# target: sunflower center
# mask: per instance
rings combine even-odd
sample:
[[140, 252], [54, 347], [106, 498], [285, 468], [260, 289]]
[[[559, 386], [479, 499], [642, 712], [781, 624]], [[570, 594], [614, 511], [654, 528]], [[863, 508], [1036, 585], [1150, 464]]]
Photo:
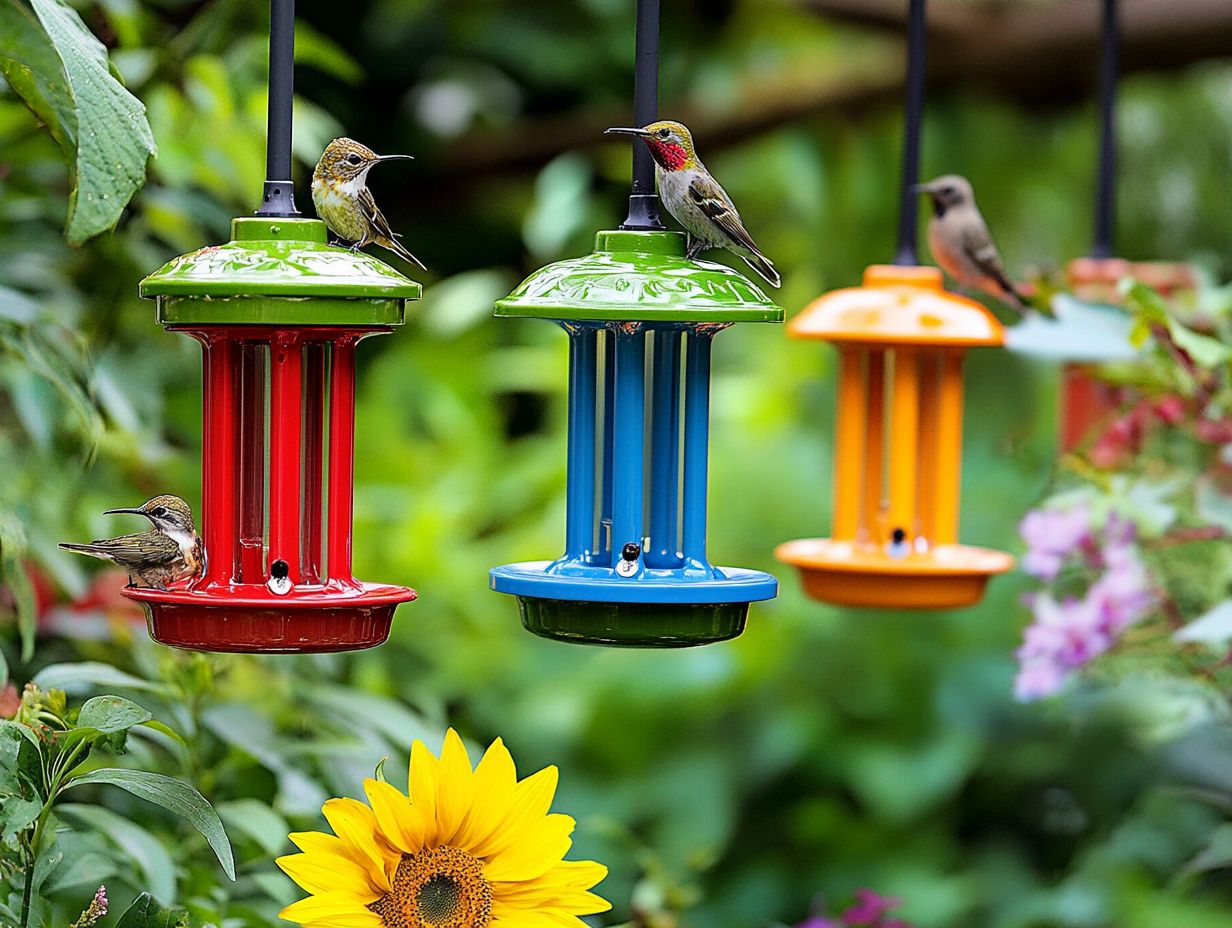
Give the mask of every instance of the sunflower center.
[[368, 908], [380, 916], [386, 928], [486, 928], [491, 919], [492, 889], [484, 877], [481, 861], [453, 847], [437, 847], [412, 855], [403, 855], [395, 873], [392, 892], [370, 904]]

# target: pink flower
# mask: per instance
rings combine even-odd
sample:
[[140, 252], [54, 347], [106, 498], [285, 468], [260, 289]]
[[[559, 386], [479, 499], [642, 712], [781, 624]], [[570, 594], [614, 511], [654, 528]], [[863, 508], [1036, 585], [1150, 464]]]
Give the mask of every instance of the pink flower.
[[869, 889], [858, 889], [855, 894], [856, 902], [841, 914], [841, 920], [844, 925], [855, 926], [876, 926], [887, 912], [901, 904], [901, 899], [893, 897], [884, 897]]
[[1087, 599], [1078, 600], [1071, 597], [1059, 603], [1049, 593], [1040, 593], [1031, 598], [1035, 622], [1025, 630], [1023, 644], [1018, 653], [1019, 659], [1050, 658], [1066, 667], [1073, 667], [1084, 663], [1106, 650], [1111, 642], [1100, 621], [1100, 614]]
[[1090, 535], [1090, 511], [1086, 505], [1077, 505], [1066, 509], [1036, 509], [1028, 512], [1019, 524], [1019, 533], [1029, 547], [1022, 560], [1022, 569], [1029, 574], [1047, 580], [1056, 579], [1066, 558], [1080, 549]]
[[814, 915], [794, 927], [796, 928], [839, 928], [838, 923], [828, 918], [818, 915]]
[[1132, 548], [1122, 549], [1110, 549], [1105, 553], [1108, 569], [1088, 590], [1087, 598], [1104, 633], [1111, 639], [1115, 639], [1127, 628], [1142, 619], [1155, 606], [1156, 598], [1144, 566]]
[[1050, 658], [1035, 658], [1023, 661], [1015, 680], [1015, 697], [1022, 702], [1027, 702], [1053, 695], [1062, 689], [1066, 680], [1068, 669]]

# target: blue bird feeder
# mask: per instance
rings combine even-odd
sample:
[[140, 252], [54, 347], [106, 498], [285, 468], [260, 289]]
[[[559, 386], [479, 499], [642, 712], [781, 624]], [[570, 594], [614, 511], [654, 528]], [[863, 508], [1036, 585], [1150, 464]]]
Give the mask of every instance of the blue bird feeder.
[[730, 639], [743, 632], [750, 603], [775, 597], [778, 580], [763, 571], [712, 566], [706, 548], [710, 365], [713, 336], [736, 322], [782, 322], [785, 312], [745, 277], [724, 265], [685, 258], [685, 236], [671, 231], [621, 231], [598, 232], [594, 254], [553, 264], [531, 275], [510, 295], [496, 304], [496, 316], [549, 319], [562, 326], [570, 340], [568, 430], [567, 522], [564, 554], [555, 560], [510, 564], [491, 570], [491, 589], [516, 596], [524, 626], [538, 635], [564, 641], [628, 647], [685, 647]]

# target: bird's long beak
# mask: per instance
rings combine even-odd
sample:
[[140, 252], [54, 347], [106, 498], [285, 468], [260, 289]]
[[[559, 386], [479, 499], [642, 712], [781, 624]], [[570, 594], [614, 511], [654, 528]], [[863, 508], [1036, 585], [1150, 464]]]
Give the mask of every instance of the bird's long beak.
[[392, 154], [388, 155], [381, 155], [377, 156], [376, 161], [401, 160], [414, 160], [413, 156], [402, 154]]
[[102, 514], [140, 514], [144, 515], [145, 511], [140, 507], [133, 508], [119, 508], [107, 510]]
[[620, 134], [633, 136], [643, 138], [650, 137], [653, 133], [641, 128], [619, 127], [612, 127], [604, 130], [604, 134]]
[[917, 183], [908, 188], [911, 193], [922, 194], [926, 193], [931, 194], [933, 190], [932, 186], [927, 183]]

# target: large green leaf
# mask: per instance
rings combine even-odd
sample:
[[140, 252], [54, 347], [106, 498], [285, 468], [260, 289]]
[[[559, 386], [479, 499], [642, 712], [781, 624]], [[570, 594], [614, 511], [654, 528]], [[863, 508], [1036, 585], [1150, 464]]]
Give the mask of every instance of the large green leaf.
[[134, 676], [103, 662], [85, 661], [49, 665], [38, 672], [32, 681], [43, 690], [60, 689], [70, 693], [78, 693], [98, 687], [115, 687], [133, 690], [163, 690], [164, 686]]
[[36, 760], [37, 749], [31, 747], [29, 743], [34, 734], [26, 727], [14, 722], [4, 722], [0, 727], [0, 839], [6, 839], [28, 828], [38, 816], [44, 803], [29, 778]]
[[0, 71], [13, 89], [43, 124], [63, 149], [66, 159], [74, 160], [77, 144], [77, 122], [72, 92], [59, 55], [49, 36], [26, 7], [17, 0], [0, 0]]
[[72, 186], [65, 235], [74, 245], [114, 226], [131, 197], [144, 184], [146, 161], [157, 150], [143, 105], [113, 76], [105, 47], [86, 27], [77, 13], [60, 0], [31, 0], [37, 23], [16, 0], [0, 0], [0, 71], [61, 146], [69, 163]]
[[120, 696], [107, 695], [90, 698], [83, 706], [78, 717], [77, 726], [81, 728], [90, 728], [102, 733], [110, 733], [124, 731], [152, 719], [152, 713], [141, 706]]
[[176, 928], [187, 924], [187, 915], [183, 911], [165, 909], [156, 902], [149, 893], [142, 893], [123, 914], [115, 928]]
[[89, 784], [105, 784], [114, 785], [183, 817], [205, 837], [229, 878], [235, 879], [234, 861], [231, 847], [220, 818], [206, 799], [191, 785], [167, 776], [146, 771], [116, 768], [102, 768], [70, 780], [66, 788]]
[[67, 819], [81, 823], [121, 849], [141, 870], [144, 885], [148, 886], [155, 899], [164, 904], [169, 904], [175, 897], [175, 864], [171, 856], [157, 837], [138, 825], [104, 807], [86, 804], [63, 803], [56, 806], [57, 814]]

